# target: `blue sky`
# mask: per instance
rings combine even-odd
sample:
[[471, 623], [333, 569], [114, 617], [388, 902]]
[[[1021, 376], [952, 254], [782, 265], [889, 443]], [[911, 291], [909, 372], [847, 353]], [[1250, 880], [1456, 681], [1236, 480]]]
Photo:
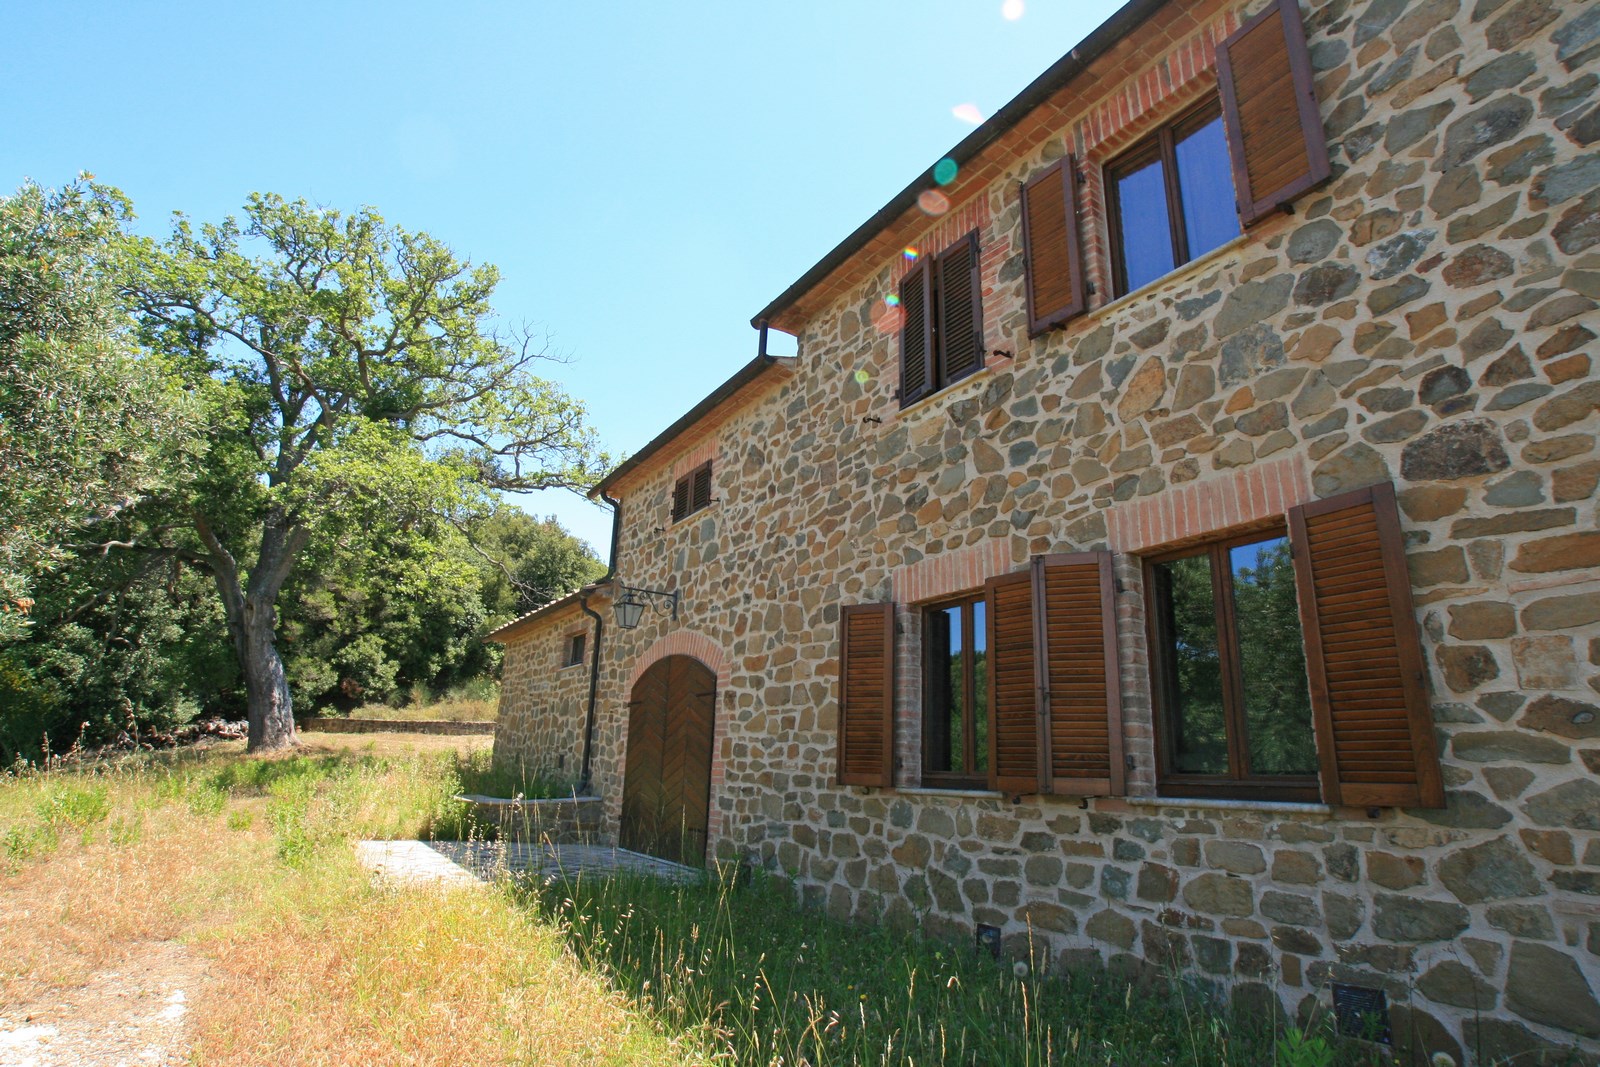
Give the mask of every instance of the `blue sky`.
[[[756, 352], [750, 317], [973, 128], [951, 112], [966, 103], [990, 115], [1116, 9], [1106, 0], [977, 0], [969, 2], [637, 3], [19, 3], [6, 6], [6, 60], [0, 67], [0, 98], [7, 102], [0, 171], [9, 190], [26, 178], [57, 186], [84, 169], [132, 196], [144, 231], [165, 234], [172, 210], [210, 221], [239, 211], [249, 191], [271, 191], [344, 209], [373, 204], [392, 222], [442, 238], [460, 254], [503, 270], [495, 305], [506, 320], [537, 323], [572, 361], [548, 371], [585, 402], [607, 448], [634, 452]], [[526, 498], [528, 510], [554, 514], [603, 553], [609, 540], [609, 514], [566, 492]]]

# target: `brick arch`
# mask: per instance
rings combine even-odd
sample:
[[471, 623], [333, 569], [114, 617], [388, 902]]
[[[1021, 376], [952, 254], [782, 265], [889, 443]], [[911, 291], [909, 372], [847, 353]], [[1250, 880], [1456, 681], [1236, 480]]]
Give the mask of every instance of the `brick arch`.
[[728, 691], [731, 678], [729, 663], [720, 645], [705, 635], [687, 630], [676, 630], [658, 639], [637, 657], [625, 688], [630, 700], [635, 685], [649, 667], [668, 656], [685, 655], [694, 658], [714, 672], [717, 686], [717, 706], [714, 712], [710, 793], [707, 834], [707, 860], [716, 857], [716, 846], [722, 835], [723, 823], [720, 801], [725, 780], [723, 749], [728, 733], [728, 717], [724, 696]]
[[730, 680], [730, 673], [727, 659], [719, 645], [707, 636], [693, 631], [676, 630], [658, 639], [637, 658], [628, 680], [627, 689], [629, 693], [646, 670], [656, 662], [670, 655], [688, 655], [700, 661], [715, 673], [719, 692], [726, 688]]

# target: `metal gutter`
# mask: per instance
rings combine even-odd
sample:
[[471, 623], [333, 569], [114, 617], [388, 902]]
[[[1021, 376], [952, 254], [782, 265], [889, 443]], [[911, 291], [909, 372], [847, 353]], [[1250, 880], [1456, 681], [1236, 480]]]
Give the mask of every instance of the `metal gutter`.
[[[977, 156], [1111, 48], [1115, 46], [1170, 0], [1131, 0], [941, 158], [952, 158], [959, 168]], [[932, 165], [751, 319], [751, 325], [759, 330], [779, 316], [916, 203], [919, 193], [936, 186]]]
[[600, 579], [578, 591], [582, 611], [594, 620], [595, 626], [584, 736], [580, 779], [576, 791], [580, 795], [588, 793], [591, 785], [592, 751], [597, 701], [597, 691], [604, 626], [604, 617], [589, 607], [588, 600], [590, 592], [598, 586], [610, 583], [615, 578], [620, 541], [621, 521], [621, 500], [607, 497], [602, 492], [602, 498], [613, 508], [613, 530], [607, 572]]

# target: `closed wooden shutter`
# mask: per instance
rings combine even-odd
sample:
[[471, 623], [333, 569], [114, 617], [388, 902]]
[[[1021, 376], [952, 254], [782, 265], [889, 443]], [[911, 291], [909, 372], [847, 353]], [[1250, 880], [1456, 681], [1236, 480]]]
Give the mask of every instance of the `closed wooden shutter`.
[[840, 721], [838, 739], [838, 776], [840, 784], [887, 787], [893, 786], [894, 741], [893, 722], [894, 690], [894, 608], [893, 604], [848, 605], [841, 610]]
[[1037, 654], [1041, 665], [1048, 754], [1048, 791], [1061, 795], [1121, 795], [1125, 792], [1119, 673], [1114, 605], [1115, 581], [1109, 552], [1037, 556], [1033, 564], [1034, 600], [1038, 605]]
[[1044, 774], [1043, 724], [1039, 712], [1039, 680], [1035, 650], [1034, 582], [1032, 569], [992, 578], [986, 583], [989, 696], [989, 785], [993, 790], [1014, 795], [1040, 793]]
[[1079, 230], [1076, 209], [1076, 164], [1070, 155], [1052, 165], [1021, 187], [1023, 235], [1030, 337], [1035, 336], [1084, 312], [1086, 303]]
[[673, 493], [672, 520], [677, 521], [685, 517], [689, 511], [691, 488], [689, 476], [683, 476], [676, 480]]
[[933, 346], [931, 278], [928, 263], [924, 259], [902, 279], [899, 292], [900, 305], [905, 317], [900, 337], [901, 356], [900, 397], [902, 406], [909, 405], [930, 392], [932, 368], [930, 361]]
[[1291, 509], [1289, 520], [1324, 800], [1331, 804], [1443, 807], [1444, 795], [1394, 490], [1385, 483]]
[[982, 368], [984, 353], [980, 269], [977, 235], [973, 232], [941, 254], [937, 262], [937, 288], [938, 326], [936, 344], [939, 356], [939, 386], [946, 386]]
[[712, 481], [712, 470], [711, 463], [707, 462], [692, 473], [691, 510], [698, 510], [707, 506], [711, 503]]
[[1300, 12], [1296, 0], [1279, 0], [1230, 36], [1218, 48], [1219, 85], [1241, 221], [1247, 226], [1329, 178], [1331, 172]]

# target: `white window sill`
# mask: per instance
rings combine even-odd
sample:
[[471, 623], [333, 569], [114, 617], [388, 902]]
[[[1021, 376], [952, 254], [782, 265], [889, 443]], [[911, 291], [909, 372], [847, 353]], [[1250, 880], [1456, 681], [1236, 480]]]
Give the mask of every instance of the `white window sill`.
[[1128, 805], [1161, 808], [1204, 808], [1234, 811], [1254, 811], [1271, 813], [1332, 815], [1336, 811], [1333, 807], [1322, 803], [1239, 799], [1228, 799], [1133, 796], [1127, 796], [1119, 799]]
[[948, 797], [974, 799], [999, 799], [1004, 795], [995, 791], [949, 788], [904, 786], [906, 787], [897, 787], [896, 792], [910, 796]]
[[[979, 393], [993, 374], [1000, 369], [1009, 368], [1015, 361], [1010, 357], [1000, 357], [986, 360], [984, 366], [970, 374], [896, 411], [884, 419], [884, 425], [887, 426], [900, 419], [919, 414], [927, 409], [943, 405], [955, 400]], [[970, 388], [976, 384], [981, 388]]]

